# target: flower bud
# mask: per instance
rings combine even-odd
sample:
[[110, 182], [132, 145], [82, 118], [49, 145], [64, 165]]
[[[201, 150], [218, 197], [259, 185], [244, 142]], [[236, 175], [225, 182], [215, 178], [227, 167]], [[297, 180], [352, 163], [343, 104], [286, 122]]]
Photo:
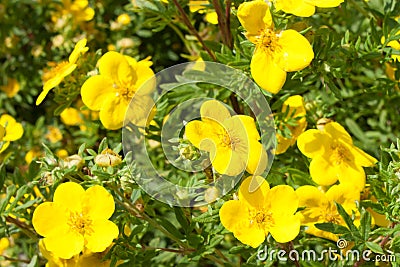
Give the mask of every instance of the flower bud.
[[118, 165], [122, 162], [121, 156], [116, 153], [112, 150], [108, 148], [101, 152], [101, 154], [97, 155], [94, 160], [97, 165], [101, 167], [105, 167], [112, 166], [112, 167]]

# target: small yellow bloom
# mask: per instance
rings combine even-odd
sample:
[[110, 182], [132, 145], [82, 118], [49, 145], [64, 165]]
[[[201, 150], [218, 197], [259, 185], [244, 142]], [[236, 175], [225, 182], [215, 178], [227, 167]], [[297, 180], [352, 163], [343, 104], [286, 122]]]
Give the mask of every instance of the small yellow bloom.
[[218, 24], [218, 17], [216, 12], [206, 9], [207, 5], [211, 4], [210, 3], [209, 1], [205, 0], [190, 0], [189, 3], [189, 8], [190, 12], [197, 12], [201, 14], [204, 14], [205, 12], [205, 20], [210, 23], [213, 24]]
[[314, 56], [312, 48], [310, 44], [306, 38], [296, 31], [291, 29], [280, 31], [275, 31], [268, 4], [262, 0], [256, 0], [243, 3], [239, 6], [238, 13], [238, 17], [240, 22], [246, 31], [246, 36], [250, 41], [256, 45], [255, 51], [250, 64], [251, 73], [256, 83], [265, 90], [274, 94], [278, 93], [284, 84], [286, 79], [287, 72], [298, 71], [303, 69], [309, 65]]
[[314, 224], [319, 223], [332, 223], [347, 226], [337, 209], [335, 203], [340, 204], [351, 217], [354, 212], [355, 216], [354, 221], [355, 225], [359, 225], [360, 214], [357, 208], [357, 202], [359, 202], [360, 196], [360, 192], [351, 187], [341, 184], [330, 187], [328, 191], [324, 192], [313, 186], [308, 185], [299, 187], [296, 192], [299, 198], [299, 207], [304, 207], [304, 209], [298, 212], [302, 224], [307, 226], [306, 234], [307, 233], [320, 237], [332, 240], [337, 241], [339, 237], [332, 233], [321, 230], [315, 227]]
[[48, 260], [46, 267], [104, 267], [109, 267], [111, 263], [110, 260], [102, 261], [102, 259], [105, 255], [105, 253], [85, 253], [81, 255], [76, 255], [70, 259], [63, 259], [56, 256], [52, 253], [46, 249], [43, 239], [39, 241], [39, 247], [40, 251], [44, 258]]
[[83, 122], [79, 110], [78, 110], [74, 108], [70, 107], [63, 110], [60, 115], [61, 119], [62, 122], [66, 125], [72, 126], [76, 126], [82, 124]]
[[6, 93], [7, 97], [11, 98], [15, 96], [18, 93], [20, 89], [20, 85], [17, 80], [12, 78], [8, 78], [7, 83], [6, 85], [2, 86], [0, 86], [0, 90]]
[[[65, 20], [66, 17], [70, 17], [73, 21], [76, 24], [93, 19], [95, 13], [93, 8], [89, 7], [89, 4], [87, 0], [62, 0], [62, 6], [59, 10], [60, 14], [61, 12], [61, 17]], [[58, 20], [60, 16], [55, 15], [54, 17], [53, 15], [53, 20], [56, 21]]]
[[0, 255], [3, 255], [4, 251], [10, 246], [10, 242], [8, 238], [6, 237], [2, 237], [4, 238], [0, 238]]
[[[400, 44], [399, 40], [393, 40], [389, 42], [388, 41], [387, 45], [395, 50], [396, 50], [400, 51]], [[399, 61], [400, 63], [400, 55], [391, 55], [391, 58], [395, 59], [393, 60], [395, 61]], [[383, 36], [381, 39], [381, 43], [384, 44], [386, 38]], [[396, 34], [396, 35], [400, 35], [400, 31], [399, 30]]]
[[13, 117], [7, 114], [3, 114], [0, 118], [0, 126], [2, 126], [2, 129], [0, 129], [0, 136], [2, 132], [2, 136], [3, 134], [2, 140], [3, 144], [0, 143], [0, 153], [4, 151], [9, 145], [11, 141], [15, 141], [21, 138], [23, 134], [24, 131], [22, 125], [16, 121]]
[[25, 158], [26, 163], [29, 164], [31, 163], [33, 159], [38, 158], [42, 156], [43, 156], [43, 152], [41, 151], [39, 151], [41, 150], [37, 148], [33, 148], [31, 149], [26, 153]]
[[328, 122], [322, 130], [312, 129], [308, 130], [300, 135], [297, 140], [297, 144], [299, 149], [303, 154], [312, 159], [310, 166], [310, 174], [313, 180], [319, 185], [328, 186], [333, 184], [338, 181], [360, 191], [365, 187], [365, 173], [362, 167], [369, 167], [375, 164], [377, 160], [353, 145], [352, 138], [342, 126], [336, 122]]
[[131, 20], [128, 14], [124, 13], [120, 15], [117, 18], [117, 22], [122, 25], [128, 25], [131, 21]]
[[213, 166], [218, 173], [233, 176], [237, 175], [245, 170], [252, 174], [259, 174], [263, 172], [267, 165], [267, 154], [260, 141], [260, 136], [258, 132], [253, 118], [245, 115], [237, 115], [231, 116], [228, 109], [220, 102], [215, 100], [210, 100], [203, 103], [200, 110], [202, 121], [190, 121], [185, 127], [185, 133], [188, 140], [196, 147], [210, 153], [210, 158]]
[[[296, 95], [288, 98], [283, 104], [282, 109], [282, 113], [286, 113], [288, 117], [284, 120], [295, 118], [297, 119], [294, 125], [287, 125], [287, 128], [290, 130], [291, 138], [285, 137], [277, 133], [277, 137], [278, 145], [276, 149], [276, 154], [280, 154], [286, 152], [287, 149], [295, 143], [298, 137], [305, 129], [307, 125], [306, 117], [306, 111], [304, 105], [304, 101], [301, 95]], [[283, 127], [280, 128], [283, 130]]]
[[300, 228], [300, 222], [299, 217], [295, 215], [298, 205], [299, 200], [294, 190], [290, 186], [284, 185], [278, 185], [271, 189], [267, 181], [263, 178], [259, 176], [253, 176], [245, 179], [240, 186], [239, 191], [239, 199], [225, 202], [221, 208], [219, 213], [221, 222], [224, 227], [233, 233], [236, 238], [242, 243], [256, 248], [264, 242], [266, 236], [270, 233], [277, 242], [283, 243], [291, 241], [299, 234]]
[[113, 239], [117, 238], [119, 234], [118, 227], [112, 222], [108, 220], [114, 212], [115, 206], [112, 195], [103, 187], [96, 185], [90, 188], [85, 191], [80, 184], [68, 182], [58, 186], [54, 194], [53, 202], [46, 202], [41, 204], [35, 209], [32, 219], [32, 223], [36, 232], [42, 236], [44, 236], [43, 243], [47, 251], [51, 252], [54, 256], [63, 259], [70, 259], [85, 250], [95, 253], [105, 251], [112, 243]]
[[56, 151], [56, 156], [60, 159], [64, 159], [68, 157], [68, 151], [64, 149], [60, 149]]
[[52, 126], [48, 126], [48, 132], [45, 136], [51, 143], [55, 143], [61, 140], [62, 140], [63, 137], [61, 132], [59, 128]]
[[43, 83], [43, 90], [36, 100], [36, 105], [39, 105], [44, 99], [51, 89], [57, 86], [62, 82], [64, 78], [70, 74], [76, 69], [77, 65], [76, 63], [80, 55], [85, 53], [88, 51], [88, 47], [86, 47], [87, 40], [84, 38], [78, 42], [69, 57], [69, 60], [54, 64], [54, 63], [51, 64], [52, 68], [49, 70], [45, 71], [42, 77]]
[[150, 121], [147, 117], [151, 117], [154, 102], [149, 94], [154, 90], [155, 86], [154, 73], [151, 69], [152, 62], [147, 59], [138, 62], [132, 58], [113, 51], [110, 51], [103, 55], [98, 62], [100, 74], [93, 76], [86, 80], [81, 89], [82, 100], [87, 107], [92, 110], [100, 110], [100, 119], [105, 128], [112, 130], [119, 129], [129, 122], [139, 126], [146, 126], [147, 122]]
[[316, 7], [325, 8], [330, 8], [339, 6], [345, 0], [275, 0], [275, 6], [277, 10], [283, 10], [284, 12], [293, 14], [297, 16], [304, 17], [308, 17], [312, 16], [315, 12]]

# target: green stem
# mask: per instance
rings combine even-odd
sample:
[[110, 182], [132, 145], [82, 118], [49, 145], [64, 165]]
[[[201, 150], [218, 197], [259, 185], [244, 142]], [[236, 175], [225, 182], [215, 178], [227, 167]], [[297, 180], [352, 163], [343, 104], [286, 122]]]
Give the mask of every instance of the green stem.
[[156, 221], [143, 212], [141, 212], [122, 194], [116, 186], [112, 185], [109, 186], [125, 201], [122, 201], [118, 199], [116, 199], [116, 201], [133, 215], [138, 218], [142, 219], [146, 221], [155, 228], [159, 230], [165, 235], [169, 238], [173, 240], [177, 243], [182, 247], [187, 248], [189, 248], [187, 244], [183, 242], [178, 238], [173, 235]]
[[212, 52], [207, 46], [204, 41], [199, 34], [193, 25], [190, 21], [187, 15], [177, 0], [173, 0], [174, 3], [182, 17], [181, 18], [184, 23], [188, 28], [192, 35], [193, 34], [195, 36], [202, 46], [204, 50], [208, 53], [213, 60], [213, 61], [217, 61], [215, 56]]

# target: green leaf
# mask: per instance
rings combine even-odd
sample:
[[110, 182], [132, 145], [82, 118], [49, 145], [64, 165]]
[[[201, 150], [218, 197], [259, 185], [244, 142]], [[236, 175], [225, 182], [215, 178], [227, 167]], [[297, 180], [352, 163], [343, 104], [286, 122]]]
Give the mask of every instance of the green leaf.
[[346, 234], [350, 233], [349, 229], [341, 225], [330, 223], [317, 223], [319, 224], [315, 224], [315, 228], [316, 227], [321, 230], [329, 232], [336, 234]]
[[383, 254], [384, 252], [382, 248], [381, 248], [379, 244], [371, 242], [366, 242], [365, 245], [372, 251], [376, 253]]
[[182, 227], [185, 232], [187, 232], [189, 229], [189, 223], [181, 207], [174, 207], [174, 210], [176, 218]]

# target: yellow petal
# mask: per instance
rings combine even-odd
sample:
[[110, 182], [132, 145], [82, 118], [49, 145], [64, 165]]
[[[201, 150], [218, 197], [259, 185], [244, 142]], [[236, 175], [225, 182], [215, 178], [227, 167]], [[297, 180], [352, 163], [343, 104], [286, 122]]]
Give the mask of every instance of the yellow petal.
[[79, 41], [78, 41], [69, 57], [69, 62], [73, 64], [76, 63], [76, 62], [81, 54], [84, 54], [90, 48], [86, 47], [87, 41], [87, 40], [88, 39], [84, 38]]
[[238, 119], [239, 119], [242, 124], [242, 128], [245, 130], [248, 139], [260, 140], [260, 136], [257, 130], [255, 122], [253, 118], [249, 116], [245, 115], [235, 115], [231, 118]]
[[60, 205], [56, 203], [52, 202], [46, 202], [39, 205], [35, 210], [33, 214], [32, 220], [32, 224], [35, 230], [39, 235], [44, 236], [51, 236], [54, 232], [58, 233], [59, 229], [66, 226], [68, 217], [67, 211]]
[[271, 204], [270, 209], [274, 216], [281, 216], [285, 217], [286, 216], [293, 215], [296, 211], [299, 205], [299, 199], [293, 188], [287, 185], [279, 185], [272, 188], [268, 196], [268, 200]]
[[217, 172], [221, 174], [225, 174], [230, 176], [234, 176], [238, 175], [244, 171], [246, 167], [246, 159], [243, 159], [243, 154], [233, 150], [228, 147], [221, 146], [217, 146], [217, 148], [212, 148], [210, 152], [210, 159], [214, 168]]
[[[65, 77], [72, 73], [76, 68], [78, 66], [75, 64], [64, 64], [66, 65], [62, 65], [61, 69], [57, 70], [57, 71], [56, 75], [45, 82], [43, 87], [43, 91], [47, 93], [46, 94], [53, 88], [60, 84], [64, 78]], [[39, 104], [41, 103], [37, 103], [37, 105]]]
[[332, 138], [348, 144], [353, 144], [352, 139], [348, 132], [345, 130], [343, 126], [336, 122], [330, 122], [325, 125], [324, 130], [327, 134], [329, 134]]
[[155, 90], [156, 82], [155, 75], [153, 71], [149, 66], [149, 62], [145, 60], [143, 60], [138, 62], [135, 69], [137, 76], [138, 77], [136, 81], [135, 86], [137, 90], [136, 94], [141, 95], [149, 94]]
[[258, 223], [251, 223], [250, 220], [241, 220], [242, 223], [241, 223], [239, 227], [237, 227], [233, 233], [236, 238], [241, 242], [254, 248], [258, 247], [263, 243], [268, 232], [265, 232], [265, 230], [260, 228], [257, 224]]
[[192, 121], [188, 123], [187, 123], [185, 127], [185, 134], [187, 139], [196, 147], [203, 150], [207, 151], [211, 151], [212, 148], [216, 149], [216, 144], [217, 146], [216, 140], [218, 140], [218, 136], [213, 136], [213, 132], [214, 133], [210, 127], [210, 124], [200, 121]]
[[129, 103], [123, 99], [119, 97], [115, 97], [107, 99], [106, 99], [101, 110], [100, 111], [100, 119], [103, 125], [106, 129], [112, 130], [116, 130], [121, 128], [124, 124], [125, 117], [127, 113], [128, 109], [128, 105]]
[[7, 149], [10, 144], [10, 142], [3, 142], [2, 146], [0, 143], [0, 153], [1, 153]]
[[98, 185], [95, 185], [86, 190], [84, 194], [82, 202], [83, 202], [83, 210], [87, 210], [87, 214], [89, 215], [92, 220], [101, 220], [101, 219], [105, 220], [109, 219], [114, 212], [115, 206], [114, 200], [112, 195], [103, 187]]
[[257, 48], [252, 58], [250, 67], [252, 76], [257, 84], [263, 89], [271, 93], [275, 94], [279, 92], [283, 86], [285, 82], [286, 78], [286, 72], [276, 64], [270, 54], [269, 54], [261, 48]]
[[275, 2], [275, 6], [278, 10], [282, 10], [287, 13], [293, 14], [297, 16], [303, 17], [307, 17], [312, 16], [315, 12], [315, 5], [311, 4], [306, 0], [276, 0]]
[[330, 160], [323, 156], [317, 156], [315, 157], [314, 157], [309, 166], [311, 178], [319, 185], [328, 186], [334, 184], [339, 178], [340, 173], [339, 169], [335, 164], [334, 166]]
[[54, 194], [53, 201], [59, 205], [61, 205], [71, 211], [81, 212], [82, 208], [82, 199], [84, 195], [85, 191], [82, 186], [77, 183], [71, 182], [65, 182], [67, 183], [60, 184], [57, 188]]
[[74, 231], [70, 231], [67, 227], [62, 231], [61, 231], [56, 235], [52, 235], [48, 237], [44, 238], [44, 244], [48, 251], [52, 253], [57, 257], [64, 259], [69, 259], [78, 254], [83, 250], [84, 246], [84, 240], [83, 236], [78, 233]]
[[281, 216], [277, 217], [273, 217], [274, 222], [274, 226], [270, 228], [270, 232], [272, 236], [277, 242], [284, 243], [291, 241], [296, 238], [299, 233], [300, 229], [300, 220], [298, 216], [292, 215], [288, 215], [283, 217]]
[[320, 222], [324, 220], [323, 214], [330, 205], [328, 200], [324, 193], [317, 188], [313, 186], [305, 185], [307, 186], [302, 186], [296, 189], [296, 193], [299, 198], [299, 207], [303, 207], [305, 208], [297, 213], [302, 215], [300, 216], [302, 224], [307, 224]]
[[85, 81], [85, 82], [82, 86], [81, 91], [82, 101], [89, 109], [94, 110], [100, 110], [106, 101], [111, 98], [115, 97], [116, 92], [113, 86], [112, 81], [106, 77], [101, 75], [97, 75], [92, 77]]
[[365, 173], [362, 167], [354, 164], [348, 164], [342, 163], [338, 169], [338, 173], [337, 175], [340, 182], [340, 183], [350, 187], [354, 189], [355, 190], [361, 191], [365, 187], [366, 177]]
[[249, 142], [248, 154], [247, 165], [246, 169], [248, 173], [256, 175], [263, 173], [266, 168], [268, 164], [268, 156], [262, 144], [257, 141], [253, 140]]
[[328, 135], [316, 129], [310, 129], [301, 134], [297, 139], [297, 145], [300, 151], [306, 156], [310, 158], [313, 158], [319, 155], [323, 155], [326, 149], [330, 144], [331, 140]]
[[16, 121], [13, 117], [7, 114], [3, 114], [0, 118], [0, 125], [4, 127], [5, 129], [5, 134], [3, 137], [3, 141], [14, 141], [20, 139], [23, 135], [24, 131], [22, 125]]
[[259, 0], [247, 2], [241, 4], [238, 9], [238, 18], [240, 22], [245, 29], [249, 34], [254, 35], [259, 34], [261, 30], [263, 30], [266, 26], [271, 28], [272, 24], [272, 20], [268, 5], [265, 1]]
[[340, 5], [340, 4], [344, 2], [344, 0], [304, 0], [305, 2], [313, 5], [318, 7], [325, 8], [336, 7]]
[[205, 119], [210, 119], [218, 122], [221, 123], [225, 120], [231, 117], [229, 111], [220, 101], [214, 100], [208, 100], [210, 101], [205, 101], [202, 105], [200, 109], [200, 112], [202, 120], [205, 121]]
[[238, 218], [242, 219], [247, 217], [248, 215], [247, 209], [245, 205], [240, 201], [236, 200], [232, 200], [225, 202], [222, 206], [219, 212], [220, 220], [223, 226], [228, 230], [232, 232], [237, 228], [239, 222]]
[[319, 237], [327, 239], [334, 241], [336, 241], [340, 238], [338, 236], [330, 232], [328, 232], [321, 230], [317, 228], [313, 225], [309, 225], [305, 232], [308, 234], [310, 234]]
[[351, 215], [351, 212], [357, 210], [357, 207], [356, 202], [359, 202], [360, 198], [360, 191], [348, 186], [344, 184], [338, 184], [340, 185], [335, 185], [329, 188], [325, 195], [329, 201], [338, 203], [342, 205], [346, 211], [347, 213]]
[[217, 25], [218, 23], [218, 16], [216, 12], [208, 12], [210, 13], [206, 13], [205, 18], [206, 21], [212, 24]]
[[284, 71], [289, 72], [301, 70], [308, 66], [311, 62], [314, 57], [314, 53], [310, 44], [306, 38], [302, 35], [296, 31], [290, 29], [281, 32], [281, 36], [278, 40], [278, 44], [281, 48], [276, 50], [274, 54], [274, 59], [279, 67]]
[[240, 201], [256, 208], [256, 209], [260, 209], [264, 207], [266, 202], [269, 198], [270, 187], [267, 181], [263, 177], [259, 176], [249, 176], [241, 183], [238, 194]]
[[100, 58], [98, 62], [99, 66], [99, 71], [102, 76], [104, 75], [110, 77], [112, 82], [115, 82], [119, 81], [118, 71], [125, 70], [130, 68], [129, 64], [125, 57], [121, 54], [117, 52], [113, 51], [109, 51]]
[[93, 222], [91, 226], [93, 232], [86, 235], [85, 233], [85, 240], [87, 241], [86, 248], [93, 252], [102, 252], [113, 243], [111, 242], [118, 237], [119, 233], [118, 227], [112, 222], [108, 220], [98, 220]]
[[0, 143], [2, 141], [5, 134], [5, 129], [1, 124], [0, 126]]
[[278, 144], [276, 149], [275, 152], [276, 155], [284, 153], [290, 147], [292, 143], [292, 139], [286, 138], [279, 134], [276, 134], [277, 142]]
[[359, 165], [365, 167], [371, 167], [375, 165], [376, 162], [377, 164], [377, 159], [376, 159], [355, 146], [353, 146], [350, 150], [352, 155], [354, 156], [354, 161], [356, 165]]
[[151, 97], [147, 95], [135, 95], [131, 100], [127, 112], [125, 116], [125, 125], [127, 122], [131, 122], [135, 125], [141, 127], [146, 127], [151, 121], [155, 115], [156, 111], [155, 103]]

